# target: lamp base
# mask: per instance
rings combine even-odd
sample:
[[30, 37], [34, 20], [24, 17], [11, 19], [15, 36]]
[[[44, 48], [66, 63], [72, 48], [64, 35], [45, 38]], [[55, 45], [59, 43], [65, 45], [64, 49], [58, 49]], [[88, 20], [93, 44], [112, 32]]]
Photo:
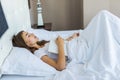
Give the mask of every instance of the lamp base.
[[37, 26], [38, 29], [46, 27], [43, 25], [39, 26]]
[[44, 23], [44, 25], [39, 26], [36, 24], [33, 25], [32, 28], [37, 29], [45, 29], [51, 31], [52, 27], [52, 23]]
[[42, 17], [42, 14], [40, 13], [38, 13], [38, 26], [44, 25]]

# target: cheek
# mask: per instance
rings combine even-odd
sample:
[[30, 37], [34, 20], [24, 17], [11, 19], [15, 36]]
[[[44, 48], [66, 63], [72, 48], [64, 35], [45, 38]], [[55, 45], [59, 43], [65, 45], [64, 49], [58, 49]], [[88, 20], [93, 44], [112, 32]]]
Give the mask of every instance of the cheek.
[[36, 40], [32, 38], [32, 39], [29, 40], [29, 43], [32, 44], [36, 43]]

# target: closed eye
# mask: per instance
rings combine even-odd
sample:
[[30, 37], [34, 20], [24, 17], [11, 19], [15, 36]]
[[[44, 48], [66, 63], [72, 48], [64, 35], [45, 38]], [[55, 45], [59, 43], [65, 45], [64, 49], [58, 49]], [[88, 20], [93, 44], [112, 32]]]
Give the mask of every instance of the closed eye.
[[30, 37], [30, 34], [28, 34], [28, 37]]
[[28, 33], [26, 33], [26, 37], [28, 37], [29, 39], [30, 35], [29, 33]]

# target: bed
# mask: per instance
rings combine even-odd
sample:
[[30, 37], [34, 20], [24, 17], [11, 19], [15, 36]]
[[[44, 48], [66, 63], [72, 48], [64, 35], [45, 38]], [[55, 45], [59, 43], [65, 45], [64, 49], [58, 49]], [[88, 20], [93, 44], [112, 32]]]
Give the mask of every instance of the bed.
[[[119, 80], [120, 78], [120, 53], [119, 55], [120, 49], [120, 19], [111, 13], [105, 10], [102, 11], [97, 14], [91, 21], [88, 25], [86, 29], [82, 30], [59, 31], [49, 31], [42, 29], [34, 29], [30, 28], [30, 18], [28, 6], [26, 4], [28, 3], [27, 0], [1, 0], [1, 3], [5, 16], [8, 26], [8, 28], [4, 33], [0, 39], [0, 79], [3, 80], [27, 80], [25, 79], [34, 80]], [[72, 40], [68, 46], [69, 48], [69, 54], [72, 59], [68, 65], [67, 65], [66, 69], [62, 71], [58, 71], [56, 70], [52, 67], [46, 64], [35, 56], [29, 51], [23, 48], [14, 47], [12, 46], [12, 42], [11, 40], [13, 35], [17, 34], [17, 33], [22, 30], [23, 30], [34, 33], [35, 34], [41, 39], [49, 40], [54, 39], [59, 35], [63, 37], [64, 38], [66, 38], [76, 32], [80, 32], [80, 37], [73, 40]]]

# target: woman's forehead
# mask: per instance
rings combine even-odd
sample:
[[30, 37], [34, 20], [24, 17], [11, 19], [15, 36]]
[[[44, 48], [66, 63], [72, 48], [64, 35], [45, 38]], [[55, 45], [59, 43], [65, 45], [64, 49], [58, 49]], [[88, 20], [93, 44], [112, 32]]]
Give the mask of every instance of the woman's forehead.
[[26, 40], [26, 38], [27, 32], [23, 31], [22, 36], [24, 40], [25, 42]]
[[23, 31], [22, 35], [25, 36], [29, 33], [25, 31]]
[[28, 33], [25, 31], [23, 31], [23, 34]]

